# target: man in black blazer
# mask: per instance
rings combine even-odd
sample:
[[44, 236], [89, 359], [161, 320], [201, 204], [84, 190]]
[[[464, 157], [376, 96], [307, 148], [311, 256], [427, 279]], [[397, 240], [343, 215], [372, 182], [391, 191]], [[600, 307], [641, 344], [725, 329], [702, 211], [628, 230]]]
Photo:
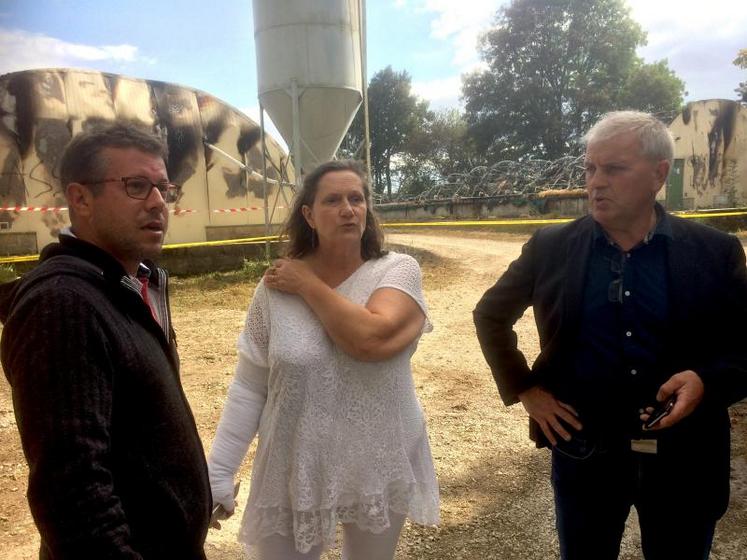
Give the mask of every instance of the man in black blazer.
[[[716, 522], [728, 508], [730, 435], [727, 407], [747, 396], [747, 351], [743, 321], [747, 316], [747, 274], [744, 251], [735, 236], [667, 214], [654, 198], [668, 176], [673, 156], [673, 142], [667, 127], [649, 114], [629, 111], [609, 113], [586, 134], [586, 181], [591, 215], [570, 223], [537, 231], [497, 283], [485, 293], [473, 313], [479, 340], [506, 406], [521, 401], [530, 416], [530, 434], [539, 446], [552, 446], [552, 478], [562, 559], [617, 559], [622, 533], [632, 505], [639, 514], [643, 552], [647, 560], [708, 558]], [[531, 369], [518, 347], [513, 325], [532, 305], [542, 349]], [[670, 403], [670, 411], [662, 416], [657, 409]]]

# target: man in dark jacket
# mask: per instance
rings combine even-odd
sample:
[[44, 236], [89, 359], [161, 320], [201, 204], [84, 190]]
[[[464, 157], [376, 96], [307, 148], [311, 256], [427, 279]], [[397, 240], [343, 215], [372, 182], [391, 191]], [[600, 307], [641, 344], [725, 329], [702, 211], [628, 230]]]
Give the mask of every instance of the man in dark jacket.
[[169, 182], [165, 165], [166, 149], [159, 139], [132, 126], [116, 123], [75, 137], [61, 159], [61, 179], [67, 198], [72, 227], [60, 233], [59, 242], [44, 248], [40, 265], [14, 284], [3, 286], [0, 316], [5, 325], [2, 335], [2, 366], [11, 386], [16, 419], [29, 469], [28, 501], [41, 536], [41, 559], [161, 559], [204, 560], [203, 549], [212, 504], [204, 454], [191, 411], [180, 384], [174, 331], [171, 326], [165, 272], [148, 260], [159, 255], [168, 223], [168, 203], [175, 201], [180, 189]]
[[[670, 170], [674, 143], [666, 127], [649, 114], [627, 111], [608, 114], [586, 135], [586, 179], [591, 215], [567, 224], [537, 231], [495, 286], [488, 290], [473, 311], [478, 337], [506, 405], [521, 401], [531, 418], [530, 432], [539, 446], [552, 445], [552, 478], [562, 559], [616, 559], [630, 506], [635, 506], [639, 515], [643, 552], [647, 560], [707, 559], [717, 521], [727, 509], [729, 490], [729, 419], [726, 407], [747, 396], [747, 347], [742, 339], [747, 306], [747, 275], [744, 251], [736, 237], [667, 214], [654, 200]], [[541, 351], [531, 370], [518, 347], [513, 325], [531, 304], [539, 333]], [[653, 411], [671, 405], [660, 414]]]

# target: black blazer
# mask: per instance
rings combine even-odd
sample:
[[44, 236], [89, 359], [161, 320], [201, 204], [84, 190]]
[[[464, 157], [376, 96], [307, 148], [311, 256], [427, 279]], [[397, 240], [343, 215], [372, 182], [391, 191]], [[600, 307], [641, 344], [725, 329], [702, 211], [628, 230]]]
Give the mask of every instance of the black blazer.
[[[659, 433], [659, 455], [675, 464], [688, 463], [683, 475], [705, 477], [711, 482], [700, 486], [713, 495], [712, 506], [723, 513], [728, 502], [729, 440], [728, 406], [747, 396], [747, 343], [744, 326], [747, 315], [747, 272], [744, 252], [738, 239], [720, 231], [670, 215], [673, 237], [667, 240], [670, 310], [668, 336], [661, 350], [665, 369], [650, 383], [657, 388], [675, 373], [688, 369], [696, 370], [706, 386], [704, 399], [694, 413], [674, 427]], [[558, 373], [566, 363], [567, 353], [578, 334], [583, 293], [594, 228], [593, 218], [586, 216], [570, 223], [538, 230], [525, 245], [520, 256], [477, 304], [474, 315], [478, 338], [506, 406], [518, 402], [518, 394], [537, 384], [553, 392], [561, 381]], [[529, 306], [533, 307], [540, 340], [540, 353], [531, 368], [519, 348], [513, 326]], [[531, 421], [530, 436], [541, 446], [547, 445], [536, 423]]]

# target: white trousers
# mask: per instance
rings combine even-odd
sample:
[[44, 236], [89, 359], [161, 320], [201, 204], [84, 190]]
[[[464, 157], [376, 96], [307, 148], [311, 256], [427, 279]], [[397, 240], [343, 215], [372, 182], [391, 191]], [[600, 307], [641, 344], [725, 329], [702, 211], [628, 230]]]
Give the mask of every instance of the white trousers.
[[[342, 560], [393, 560], [398, 540], [405, 520], [405, 516], [389, 511], [390, 527], [378, 534], [363, 530], [354, 524], [343, 524], [343, 541]], [[308, 553], [301, 553], [296, 550], [293, 536], [273, 535], [259, 541], [256, 547], [259, 560], [319, 560], [323, 551], [322, 544], [313, 547]]]

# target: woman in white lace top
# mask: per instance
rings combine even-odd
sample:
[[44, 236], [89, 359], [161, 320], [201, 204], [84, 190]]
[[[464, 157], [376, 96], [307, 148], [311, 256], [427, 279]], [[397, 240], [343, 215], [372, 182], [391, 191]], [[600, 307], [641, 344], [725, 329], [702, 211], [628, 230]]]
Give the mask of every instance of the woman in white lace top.
[[321, 165], [308, 175], [288, 221], [289, 257], [274, 262], [256, 289], [238, 345], [239, 361], [208, 461], [214, 502], [232, 513], [234, 506], [234, 477], [253, 437], [260, 436], [239, 538], [264, 560], [318, 559], [324, 549], [334, 544], [337, 522], [343, 526], [343, 558], [349, 560], [392, 560], [405, 517], [422, 524], [438, 523], [438, 490], [423, 414], [414, 390], [410, 362], [421, 334], [432, 330], [422, 292], [419, 266], [410, 256], [382, 251], [382, 232], [370, 208], [370, 190], [362, 167], [354, 161], [335, 161]]

